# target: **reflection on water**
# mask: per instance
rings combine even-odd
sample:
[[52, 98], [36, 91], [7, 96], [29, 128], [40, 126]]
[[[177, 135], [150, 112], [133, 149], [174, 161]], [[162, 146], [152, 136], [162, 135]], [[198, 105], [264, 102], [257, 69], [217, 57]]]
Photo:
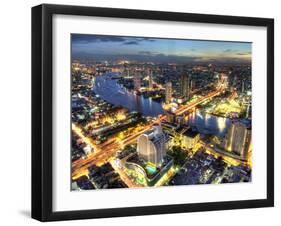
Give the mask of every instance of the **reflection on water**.
[[[94, 84], [93, 91], [97, 94], [103, 99], [112, 104], [117, 105], [123, 106], [131, 111], [136, 111], [141, 113], [146, 116], [150, 116], [154, 117], [164, 113], [161, 103], [154, 101], [150, 98], [145, 98], [142, 96], [137, 95], [133, 92], [126, 89], [121, 85], [117, 83], [117, 79], [111, 79], [112, 76], [116, 77], [119, 74], [115, 73], [109, 73], [98, 77], [94, 80]], [[226, 132], [230, 124], [230, 120], [226, 118], [214, 116], [210, 114], [205, 113], [199, 110], [195, 110], [197, 111], [192, 113], [188, 116], [188, 124], [197, 128], [200, 133], [211, 134], [217, 135], [222, 137]]]
[[124, 88], [122, 85], [118, 84], [116, 79], [111, 79], [112, 76], [116, 77], [119, 74], [115, 73], [108, 73], [102, 76], [96, 77], [94, 86], [93, 91], [97, 94], [103, 99], [112, 104], [116, 105], [120, 105], [132, 111], [136, 111], [141, 113], [146, 116], [150, 116], [154, 117], [160, 115], [158, 114], [163, 114], [163, 111], [161, 103], [154, 101], [150, 98], [145, 98], [142, 96], [136, 95], [135, 93]]
[[196, 112], [194, 112], [189, 116], [189, 120], [188, 124], [197, 128], [200, 133], [211, 134], [213, 134], [221, 137], [224, 136], [230, 124], [230, 120], [227, 118], [222, 117], [214, 116], [210, 114], [199, 111], [201, 110], [196, 110]]
[[226, 118], [222, 117], [217, 117], [217, 125], [220, 132], [221, 133], [223, 133], [225, 131], [226, 127]]

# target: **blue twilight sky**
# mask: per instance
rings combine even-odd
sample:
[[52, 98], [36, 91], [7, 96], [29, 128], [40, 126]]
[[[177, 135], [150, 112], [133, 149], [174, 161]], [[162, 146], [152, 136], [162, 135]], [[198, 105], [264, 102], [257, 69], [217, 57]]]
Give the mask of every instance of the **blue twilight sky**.
[[249, 62], [251, 59], [251, 43], [234, 42], [214, 41], [171, 39], [152, 38], [142, 37], [112, 36], [102, 35], [72, 34], [71, 38], [72, 40], [72, 53], [73, 59], [85, 59], [96, 60], [94, 59], [112, 60], [120, 58], [131, 60], [142, 60], [170, 62], [182, 62], [217, 61]]

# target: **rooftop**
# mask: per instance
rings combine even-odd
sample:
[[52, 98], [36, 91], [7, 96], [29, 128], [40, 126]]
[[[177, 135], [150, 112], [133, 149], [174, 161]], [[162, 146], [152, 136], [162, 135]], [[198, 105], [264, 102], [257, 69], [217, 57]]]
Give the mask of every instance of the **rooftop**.
[[187, 129], [183, 134], [183, 135], [193, 138], [197, 136], [199, 134], [198, 131], [195, 130], [191, 128]]

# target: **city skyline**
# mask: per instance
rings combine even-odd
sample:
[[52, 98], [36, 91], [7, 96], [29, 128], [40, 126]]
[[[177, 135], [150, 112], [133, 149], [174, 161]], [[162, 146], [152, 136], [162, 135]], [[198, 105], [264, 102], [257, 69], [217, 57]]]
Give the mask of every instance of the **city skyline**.
[[169, 62], [174, 63], [196, 63], [200, 62], [235, 63], [249, 63], [251, 60], [251, 43], [245, 42], [218, 41], [206, 40], [171, 39], [163, 38], [137, 37], [101, 35], [77, 34], [71, 34], [72, 46], [72, 58], [76, 60], [115, 60], [122, 59], [136, 61], [149, 61], [161, 63], [165, 63]]
[[121, 188], [134, 188], [185, 185], [195, 185], [252, 182], [252, 94], [251, 43], [226, 42], [195, 40], [164, 39], [147, 37], [136, 37], [72, 34], [71, 88], [72, 100], [71, 177], [71, 190], [87, 190]]

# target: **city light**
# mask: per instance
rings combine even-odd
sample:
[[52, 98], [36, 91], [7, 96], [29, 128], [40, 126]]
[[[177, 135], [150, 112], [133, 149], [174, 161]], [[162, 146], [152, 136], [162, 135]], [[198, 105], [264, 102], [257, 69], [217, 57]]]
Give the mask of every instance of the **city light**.
[[[137, 188], [182, 185], [231, 183], [251, 181], [252, 159], [253, 152], [252, 148], [251, 101], [251, 61], [246, 57], [232, 62], [226, 55], [226, 51], [220, 50], [220, 43], [211, 43], [207, 41], [206, 50], [202, 47], [197, 50], [203, 54], [212, 45], [217, 47], [221, 52], [207, 60], [199, 57], [196, 61], [191, 57], [160, 54], [140, 49], [140, 45], [151, 45], [158, 49], [157, 43], [164, 43], [169, 44], [170, 40], [154, 39], [150, 42], [145, 39], [139, 39], [131, 37], [122, 37], [118, 39], [114, 37], [98, 36], [100, 46], [93, 45], [97, 50], [103, 46], [104, 50], [109, 43], [114, 47], [111, 51], [119, 50], [118, 55], [105, 55], [83, 59], [78, 57], [74, 54], [71, 70], [72, 82], [72, 111], [71, 115], [72, 127], [71, 150], [71, 181], [76, 185], [71, 188], [79, 190], [115, 188]], [[121, 49], [125, 44], [132, 53], [136, 48], [142, 55], [135, 58], [135, 55], [124, 54]], [[197, 41], [180, 40], [174, 40], [180, 47]], [[239, 46], [245, 43], [223, 43], [227, 45]], [[171, 45], [170, 51], [174, 51], [177, 45]], [[250, 48], [248, 42], [243, 49]], [[218, 56], [224, 55], [223, 60]]]

